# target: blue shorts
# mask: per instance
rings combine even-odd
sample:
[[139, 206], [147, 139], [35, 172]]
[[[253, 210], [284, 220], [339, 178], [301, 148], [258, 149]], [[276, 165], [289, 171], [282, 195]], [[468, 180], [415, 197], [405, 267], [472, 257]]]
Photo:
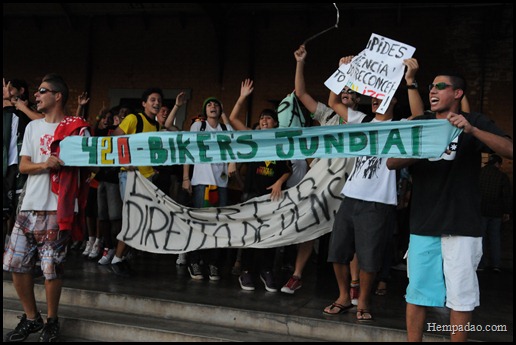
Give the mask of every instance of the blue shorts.
[[426, 236], [410, 235], [407, 263], [407, 273], [409, 280], [409, 284], [406, 291], [406, 302], [415, 305], [433, 307], [444, 307], [446, 300], [446, 289], [443, 268], [442, 248], [440, 236]]

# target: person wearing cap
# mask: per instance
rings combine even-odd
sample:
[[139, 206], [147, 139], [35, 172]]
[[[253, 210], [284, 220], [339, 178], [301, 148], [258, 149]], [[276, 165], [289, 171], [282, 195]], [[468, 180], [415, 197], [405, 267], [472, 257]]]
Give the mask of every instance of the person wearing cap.
[[501, 237], [502, 223], [508, 221], [512, 212], [512, 187], [508, 176], [500, 169], [504, 160], [499, 155], [491, 154], [487, 162], [480, 172], [479, 182], [481, 197], [481, 209], [484, 232], [483, 237], [483, 255], [477, 271], [489, 267], [495, 272], [500, 272], [501, 258]]
[[[190, 165], [186, 164], [183, 167], [183, 177], [182, 188], [188, 191], [192, 196], [193, 207], [197, 208], [217, 206], [220, 207], [226, 206], [228, 202], [228, 194], [227, 187], [229, 178], [228, 163], [215, 163], [211, 164], [194, 164], [191, 178], [190, 176]], [[211, 249], [194, 251], [187, 253], [188, 270], [192, 279], [200, 280], [205, 278], [201, 262], [207, 265], [209, 279], [213, 281], [220, 281], [219, 266], [222, 251], [219, 247]], [[208, 132], [225, 131], [233, 131], [231, 126], [223, 123], [221, 117], [223, 113], [223, 109], [221, 101], [214, 97], [209, 97], [203, 103], [202, 112], [207, 120], [194, 122], [191, 126], [190, 131], [195, 132], [204, 131]]]
[[[251, 196], [255, 197], [270, 194], [271, 201], [277, 201], [281, 198], [283, 189], [285, 189], [286, 183], [291, 174], [291, 169], [289, 161], [278, 161], [256, 162], [249, 162], [245, 182], [244, 192]], [[277, 292], [278, 288], [273, 273], [273, 266], [276, 252], [276, 248], [261, 249], [251, 248], [246, 248], [242, 250], [241, 263], [241, 274], [239, 277], [239, 282], [243, 290], [251, 291], [255, 290], [254, 275], [258, 273], [258, 278], [262, 281], [267, 291], [272, 292]], [[230, 122], [236, 130], [251, 130], [239, 119], [239, 115], [247, 98], [253, 91], [253, 81], [247, 79], [241, 83], [241, 93], [229, 117]], [[259, 122], [261, 130], [277, 128], [279, 124], [277, 112], [271, 109], [265, 109], [261, 112]], [[260, 272], [253, 272], [255, 268]]]

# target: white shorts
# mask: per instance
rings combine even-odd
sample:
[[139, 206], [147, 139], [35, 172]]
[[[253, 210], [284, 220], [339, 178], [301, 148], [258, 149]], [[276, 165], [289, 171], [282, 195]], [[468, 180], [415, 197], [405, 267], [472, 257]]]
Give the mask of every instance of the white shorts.
[[480, 296], [479, 285], [476, 270], [482, 256], [482, 237], [477, 237], [455, 236], [443, 235], [441, 239], [443, 263], [443, 269], [445, 278], [446, 290], [446, 306], [455, 311], [468, 312], [473, 311], [476, 307], [480, 305]]

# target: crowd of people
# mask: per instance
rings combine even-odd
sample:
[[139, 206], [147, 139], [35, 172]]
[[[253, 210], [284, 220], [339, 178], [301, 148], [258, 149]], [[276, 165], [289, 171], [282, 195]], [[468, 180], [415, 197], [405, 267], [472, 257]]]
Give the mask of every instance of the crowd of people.
[[[482, 153], [497, 153], [492, 162], [501, 163], [501, 157], [513, 159], [513, 141], [485, 115], [465, 109], [466, 80], [459, 74], [450, 70], [438, 73], [429, 88], [430, 110], [425, 111], [416, 80], [419, 65], [415, 58], [406, 59], [404, 80], [384, 113], [378, 112], [383, 99], [371, 98], [370, 109], [364, 110], [360, 94], [346, 86], [339, 95], [330, 91], [328, 104], [315, 100], [307, 90], [304, 74], [307, 51], [305, 45], [293, 52], [296, 63], [295, 95], [311, 115], [315, 124], [327, 126], [407, 120], [444, 119], [463, 130], [442, 157], [431, 159], [406, 159], [363, 156], [353, 160], [354, 167], [341, 192], [342, 202], [335, 217], [329, 243], [327, 262], [332, 264], [340, 293], [328, 306], [320, 308], [325, 315], [334, 316], [355, 309], [357, 322], [374, 322], [371, 295], [386, 295], [390, 268], [404, 251], [408, 250], [407, 266], [410, 272], [406, 298], [408, 341], [422, 341], [427, 307], [447, 307], [451, 310], [450, 325], [467, 325], [480, 299], [476, 273], [482, 254], [483, 224], [490, 224], [492, 265], [499, 270], [499, 231], [500, 222], [512, 212], [512, 204], [495, 213], [481, 213], [480, 190], [486, 194], [495, 187], [479, 187]], [[58, 308], [63, 276], [63, 267], [68, 249], [79, 247], [84, 257], [110, 267], [114, 274], [127, 277], [134, 273], [128, 262], [133, 250], [123, 241], [116, 238], [122, 227], [122, 214], [128, 171], [136, 170], [179, 203], [194, 208], [221, 207], [268, 194], [271, 202], [277, 202], [285, 189], [295, 186], [319, 159], [295, 161], [266, 161], [241, 164], [225, 163], [160, 167], [86, 168], [65, 166], [59, 157], [59, 141], [70, 135], [95, 136], [116, 136], [159, 131], [178, 131], [175, 121], [177, 110], [186, 104], [185, 93], [179, 93], [171, 107], [163, 104], [163, 91], [158, 88], [145, 89], [141, 99], [141, 109], [131, 109], [124, 105], [111, 109], [102, 107], [93, 126], [83, 119], [85, 106], [90, 102], [87, 93], [79, 95], [77, 113], [68, 117], [64, 110], [70, 92], [62, 76], [50, 73], [43, 78], [34, 95], [36, 104], [30, 103], [27, 83], [18, 79], [4, 80], [4, 247], [3, 270], [10, 272], [24, 312], [17, 327], [7, 334], [5, 341], [18, 342], [41, 330], [40, 342], [59, 340]], [[261, 280], [266, 291], [293, 294], [302, 287], [304, 269], [313, 251], [315, 239], [285, 248], [235, 248], [234, 272], [243, 291], [253, 291]], [[254, 90], [253, 80], [246, 79], [241, 83], [240, 94], [228, 118], [219, 99], [211, 96], [203, 102], [198, 121], [192, 121], [188, 129], [193, 132], [208, 131], [268, 130], [280, 126], [276, 109], [262, 109], [256, 126], [249, 128], [240, 118], [247, 100]], [[191, 251], [178, 257], [177, 264], [186, 265], [191, 279], [221, 280], [221, 249]], [[278, 286], [273, 265], [278, 251], [294, 251], [291, 277], [282, 288]], [[39, 266], [45, 279], [47, 318], [45, 323], [37, 308], [33, 288], [34, 271]], [[234, 178], [242, 188], [239, 198], [230, 198], [229, 185]], [[467, 340], [467, 331], [451, 334], [452, 340]], [[401, 104], [408, 99], [410, 112], [405, 114]], [[339, 64], [350, 64], [353, 56], [340, 59]]]

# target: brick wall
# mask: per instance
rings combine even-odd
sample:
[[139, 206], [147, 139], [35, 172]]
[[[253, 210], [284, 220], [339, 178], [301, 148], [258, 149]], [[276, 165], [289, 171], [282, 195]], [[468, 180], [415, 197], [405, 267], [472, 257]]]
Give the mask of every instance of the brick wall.
[[[261, 109], [271, 107], [293, 90], [295, 66], [293, 52], [307, 38], [335, 24], [335, 16], [331, 13], [321, 15], [268, 12], [268, 13], [231, 14], [220, 18], [195, 15], [172, 16], [168, 15], [153, 15], [146, 19], [136, 16], [126, 17], [120, 16], [74, 17], [72, 25], [62, 17], [37, 20], [30, 18], [10, 19], [3, 31], [3, 75], [8, 78], [14, 77], [27, 79], [33, 91], [45, 73], [54, 72], [62, 74], [70, 85], [69, 112], [75, 111], [78, 94], [87, 89], [92, 98], [88, 113], [92, 121], [103, 102], [110, 104], [108, 94], [110, 89], [142, 89], [153, 86], [169, 89], [192, 89], [192, 95], [187, 107], [187, 116], [194, 117], [200, 112], [203, 100], [210, 95], [221, 99], [228, 114], [239, 94], [241, 80], [251, 76], [255, 82], [255, 90], [251, 100], [249, 125], [257, 121]], [[336, 70], [339, 57], [360, 53], [373, 32], [414, 46], [421, 68], [418, 78], [423, 98], [427, 98], [426, 85], [432, 81], [433, 74], [441, 68], [459, 67], [467, 78], [470, 88], [467, 93], [473, 110], [483, 111], [512, 136], [513, 132], [513, 68], [512, 5], [504, 3], [505, 7], [484, 7], [404, 9], [355, 11], [341, 10], [339, 27], [308, 43], [308, 58], [305, 70], [308, 90], [316, 99], [327, 102], [328, 91], [322, 83]], [[506, 161], [503, 168], [512, 175], [512, 161]]]

